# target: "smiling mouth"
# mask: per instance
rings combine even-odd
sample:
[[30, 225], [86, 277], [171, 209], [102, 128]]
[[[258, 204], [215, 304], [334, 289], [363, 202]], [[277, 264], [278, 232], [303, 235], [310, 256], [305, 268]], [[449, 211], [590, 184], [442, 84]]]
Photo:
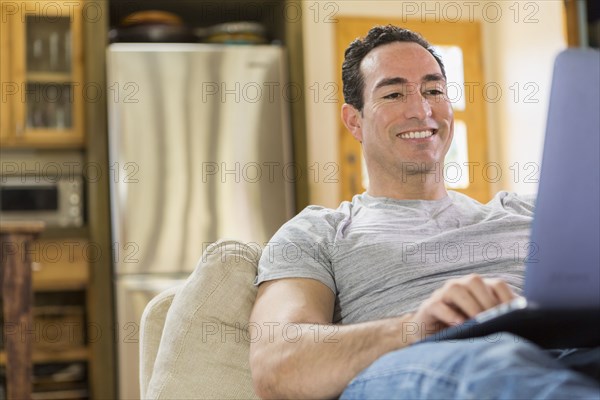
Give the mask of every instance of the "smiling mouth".
[[402, 139], [422, 139], [430, 137], [437, 133], [437, 130], [433, 129], [427, 129], [429, 130], [414, 131], [406, 132], [398, 134], [397, 137], [398, 137]]

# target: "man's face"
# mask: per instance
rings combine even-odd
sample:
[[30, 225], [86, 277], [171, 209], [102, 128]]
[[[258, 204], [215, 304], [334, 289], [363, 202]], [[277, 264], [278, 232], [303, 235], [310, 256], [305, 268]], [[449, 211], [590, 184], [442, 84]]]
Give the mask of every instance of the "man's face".
[[423, 172], [442, 167], [444, 158], [450, 146], [453, 134], [453, 112], [446, 95], [446, 83], [435, 59], [428, 51], [416, 43], [396, 42], [377, 47], [364, 58], [360, 66], [365, 82], [363, 93], [364, 105], [362, 115], [357, 116], [359, 128], [353, 133], [362, 143], [369, 174], [383, 174], [389, 178], [398, 178], [398, 173]]

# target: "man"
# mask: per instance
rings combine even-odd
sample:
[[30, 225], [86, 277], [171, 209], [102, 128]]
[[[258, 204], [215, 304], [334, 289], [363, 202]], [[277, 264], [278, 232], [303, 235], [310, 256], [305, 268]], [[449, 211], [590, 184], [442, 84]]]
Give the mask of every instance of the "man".
[[526, 248], [533, 209], [532, 200], [501, 192], [486, 206], [456, 192], [447, 192], [439, 173], [453, 136], [453, 112], [446, 95], [446, 79], [443, 63], [423, 38], [412, 32], [391, 26], [373, 28], [364, 39], [353, 42], [347, 50], [342, 70], [346, 103], [342, 107], [342, 120], [350, 132], [362, 145], [370, 181], [368, 191], [333, 210], [310, 206], [286, 224], [274, 236], [259, 262], [258, 293], [251, 319], [256, 340], [251, 346], [250, 360], [256, 393], [261, 397], [362, 398], [588, 398], [600, 389], [593, 380], [567, 369], [533, 345], [512, 335], [474, 340], [412, 345], [418, 340], [445, 327], [462, 322], [483, 311], [515, 298], [522, 285], [523, 261], [514, 250]]

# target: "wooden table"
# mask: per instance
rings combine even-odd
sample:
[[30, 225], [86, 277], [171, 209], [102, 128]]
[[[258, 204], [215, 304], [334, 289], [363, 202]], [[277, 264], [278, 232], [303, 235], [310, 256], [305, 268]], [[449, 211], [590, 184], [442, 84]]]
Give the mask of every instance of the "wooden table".
[[6, 390], [8, 399], [31, 399], [32, 356], [32, 341], [33, 329], [31, 309], [32, 305], [32, 273], [30, 255], [27, 250], [30, 244], [44, 228], [44, 222], [1, 222], [0, 227], [0, 285], [3, 304], [4, 324], [3, 331], [6, 356]]

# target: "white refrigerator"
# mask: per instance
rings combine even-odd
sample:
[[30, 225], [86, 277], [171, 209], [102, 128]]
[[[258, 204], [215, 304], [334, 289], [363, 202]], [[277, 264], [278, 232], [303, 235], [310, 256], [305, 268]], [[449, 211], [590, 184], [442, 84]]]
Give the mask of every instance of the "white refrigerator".
[[218, 238], [232, 238], [255, 243], [262, 248], [279, 227], [294, 214], [294, 183], [301, 172], [292, 161], [289, 113], [289, 102], [298, 100], [298, 89], [287, 80], [283, 47], [270, 45], [249, 46], [170, 43], [115, 43], [107, 48], [107, 71], [109, 130], [109, 168], [114, 272], [117, 320], [119, 397], [123, 399], [139, 398], [139, 323], [144, 307], [160, 291], [182, 283], [193, 269], [203, 250]]

